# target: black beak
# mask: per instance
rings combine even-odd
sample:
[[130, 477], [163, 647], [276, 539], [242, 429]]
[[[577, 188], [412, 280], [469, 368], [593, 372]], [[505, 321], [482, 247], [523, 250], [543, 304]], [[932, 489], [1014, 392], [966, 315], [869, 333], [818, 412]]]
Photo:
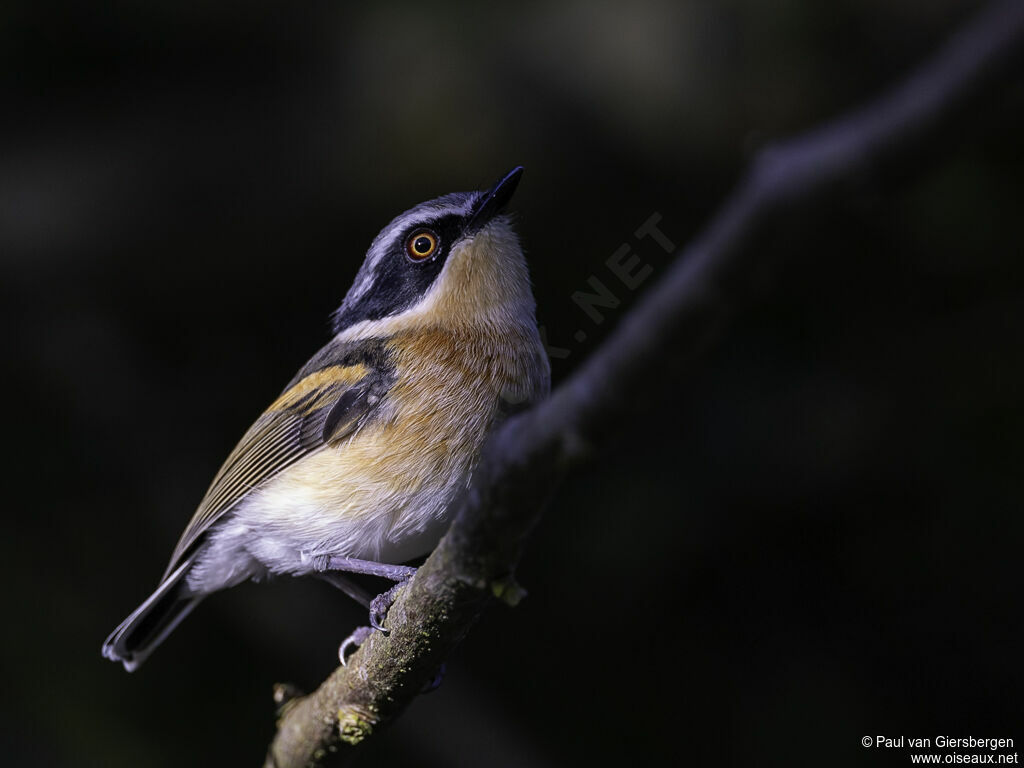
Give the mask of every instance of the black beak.
[[476, 230], [482, 227], [494, 217], [502, 211], [511, 198], [518, 184], [524, 170], [522, 166], [517, 166], [506, 174], [488, 191], [481, 198], [477, 204], [467, 227], [468, 230]]

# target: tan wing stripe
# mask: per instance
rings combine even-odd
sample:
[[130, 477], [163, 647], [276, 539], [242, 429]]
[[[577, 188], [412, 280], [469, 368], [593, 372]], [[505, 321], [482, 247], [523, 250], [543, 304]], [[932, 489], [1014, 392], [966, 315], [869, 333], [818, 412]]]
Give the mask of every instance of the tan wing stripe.
[[283, 410], [294, 404], [311, 391], [322, 389], [333, 388], [339, 385], [350, 386], [365, 377], [369, 370], [362, 364], [347, 366], [337, 365], [327, 367], [306, 376], [285, 392], [268, 408], [268, 413]]

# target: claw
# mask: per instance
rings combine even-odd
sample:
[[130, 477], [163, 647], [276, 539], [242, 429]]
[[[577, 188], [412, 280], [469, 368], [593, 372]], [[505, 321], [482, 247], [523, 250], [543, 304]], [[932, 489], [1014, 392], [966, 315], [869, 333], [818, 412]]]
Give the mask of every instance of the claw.
[[389, 630], [383, 626], [382, 622], [386, 618], [386, 614], [381, 614], [371, 611], [369, 618], [370, 625], [373, 629], [381, 632], [386, 635], [389, 633]]
[[357, 648], [376, 630], [388, 636], [389, 630], [383, 626], [391, 606], [394, 602], [399, 589], [405, 585], [410, 577], [404, 581], [397, 583], [385, 592], [378, 595], [370, 602], [369, 617], [370, 626], [359, 627], [343, 641], [339, 649], [339, 656], [342, 666], [347, 666], [347, 657]]
[[387, 617], [389, 609], [394, 602], [399, 589], [407, 583], [404, 581], [396, 584], [385, 592], [380, 594], [371, 601], [370, 607], [369, 620], [370, 624], [373, 628], [386, 634], [390, 631], [383, 626], [383, 623]]
[[339, 659], [342, 666], [347, 666], [347, 660], [348, 656], [361, 646], [372, 633], [373, 629], [363, 626], [355, 629], [341, 644], [339, 648]]

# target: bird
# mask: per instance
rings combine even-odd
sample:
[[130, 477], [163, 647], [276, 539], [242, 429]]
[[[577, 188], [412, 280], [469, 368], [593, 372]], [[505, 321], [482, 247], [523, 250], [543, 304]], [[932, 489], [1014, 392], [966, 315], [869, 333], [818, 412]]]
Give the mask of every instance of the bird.
[[[551, 368], [537, 327], [536, 310], [527, 264], [510, 215], [504, 211], [524, 172], [518, 165], [487, 189], [447, 194], [417, 205], [394, 218], [373, 240], [352, 284], [332, 318], [333, 337], [299, 371], [246, 432], [220, 468], [178, 542], [157, 588], [104, 641], [102, 655], [134, 672], [204, 597], [247, 581], [285, 575], [322, 577], [370, 609], [370, 628], [362, 627], [341, 645], [341, 659], [375, 629], [380, 631], [396, 592], [416, 571], [408, 562], [431, 552], [447, 528], [454, 499], [469, 483], [487, 437], [505, 419], [548, 395]], [[395, 583], [390, 589], [373, 598], [352, 581], [351, 574], [371, 574]]]

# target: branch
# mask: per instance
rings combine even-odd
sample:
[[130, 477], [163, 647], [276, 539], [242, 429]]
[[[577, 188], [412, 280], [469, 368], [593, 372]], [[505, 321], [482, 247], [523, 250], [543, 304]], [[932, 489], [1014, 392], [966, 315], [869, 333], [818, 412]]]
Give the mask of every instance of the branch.
[[285, 702], [265, 766], [281, 768], [318, 764], [334, 751], [345, 755], [401, 713], [427, 683], [485, 606], [499, 598], [514, 605], [521, 593], [511, 577], [530, 532], [539, 519], [543, 503], [568, 467], [585, 459], [591, 447], [605, 444], [630, 402], [659, 376], [669, 349], [674, 362], [692, 362], [718, 327], [755, 294], [750, 277], [757, 255], [753, 237], [787, 213], [827, 199], [841, 199], [850, 183], [869, 173], [919, 173], [929, 165], [921, 148], [941, 140], [954, 145], [961, 118], [973, 101], [1011, 78], [1024, 44], [1024, 1], [1006, 0], [992, 5], [964, 28], [930, 61], [877, 101], [795, 139], [760, 153], [748, 174], [703, 234], [678, 255], [665, 278], [642, 299], [601, 347], [544, 402], [508, 421], [488, 442], [470, 488], [455, 502], [453, 526], [395, 603], [388, 616], [389, 635], [374, 633], [343, 668], [337, 668], [313, 694]]

